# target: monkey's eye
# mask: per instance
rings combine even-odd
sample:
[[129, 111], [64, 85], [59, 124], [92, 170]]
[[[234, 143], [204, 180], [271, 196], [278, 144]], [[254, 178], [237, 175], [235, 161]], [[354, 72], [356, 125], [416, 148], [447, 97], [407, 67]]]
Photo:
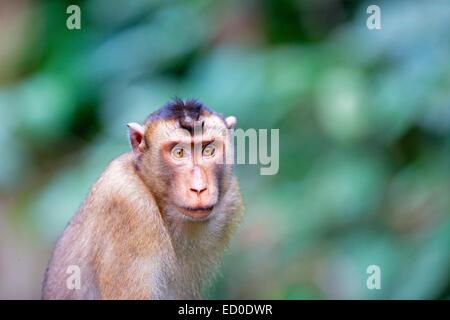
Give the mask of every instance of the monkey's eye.
[[210, 144], [211, 145], [207, 145], [203, 150], [203, 156], [206, 157], [212, 157], [215, 153], [215, 148], [214, 146]]
[[184, 148], [177, 146], [176, 146], [171, 150], [171, 154], [174, 158], [179, 159], [183, 158], [185, 154], [185, 152]]

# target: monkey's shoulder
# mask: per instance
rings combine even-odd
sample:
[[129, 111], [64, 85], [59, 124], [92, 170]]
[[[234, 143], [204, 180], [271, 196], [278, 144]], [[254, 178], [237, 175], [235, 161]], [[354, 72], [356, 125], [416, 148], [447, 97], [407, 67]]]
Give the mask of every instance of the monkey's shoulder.
[[123, 197], [127, 197], [135, 195], [144, 196], [142, 195], [148, 196], [152, 195], [148, 192], [147, 188], [137, 173], [134, 164], [133, 158], [131, 153], [126, 153], [111, 161], [92, 188], [92, 193], [100, 192], [104, 195], [108, 197], [112, 195], [117, 196], [122, 195]]
[[112, 161], [94, 184], [80, 208], [70, 222], [72, 231], [78, 234], [96, 235], [97, 239], [108, 239], [116, 243], [125, 243], [146, 244], [147, 239], [136, 239], [141, 234], [151, 234], [159, 224], [159, 210], [153, 197], [135, 171], [133, 167], [133, 158], [128, 154], [124, 154]]
[[111, 161], [91, 188], [80, 210], [82, 212], [87, 212], [89, 215], [103, 212], [109, 213], [120, 212], [156, 210], [156, 203], [148, 189], [136, 172], [132, 154], [126, 153]]

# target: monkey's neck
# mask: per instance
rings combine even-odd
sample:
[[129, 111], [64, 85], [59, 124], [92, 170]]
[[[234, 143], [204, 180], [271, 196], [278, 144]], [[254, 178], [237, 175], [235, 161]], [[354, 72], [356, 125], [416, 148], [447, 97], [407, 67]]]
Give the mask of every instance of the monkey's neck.
[[[217, 226], [217, 222], [213, 219], [205, 221], [191, 221], [179, 219], [170, 219], [168, 214], [164, 220], [168, 236], [167, 238], [171, 245], [171, 252], [161, 253], [162, 263], [160, 289], [162, 296], [180, 299], [196, 299], [200, 298], [203, 284], [212, 277], [218, 265], [219, 259], [225, 248], [226, 243], [222, 228]], [[169, 212], [162, 212], [163, 215]], [[171, 266], [167, 269], [165, 266]], [[214, 229], [216, 233], [214, 236]]]
[[[160, 212], [159, 216], [165, 227], [166, 234], [165, 238], [170, 244], [170, 252], [161, 252], [162, 265], [161, 274], [161, 292], [165, 292], [165, 296], [180, 298], [200, 298], [200, 294], [203, 283], [212, 276], [229, 241], [230, 236], [237, 225], [242, 213], [242, 204], [238, 188], [235, 186], [225, 191], [207, 221], [190, 221], [183, 218], [182, 213], [168, 210], [177, 210], [168, 206], [159, 206]], [[171, 266], [170, 269], [164, 266]]]
[[[228, 222], [221, 219], [223, 213], [217, 211], [212, 213], [213, 216], [209, 219], [204, 221], [193, 221], [182, 218], [182, 212], [172, 212], [169, 214], [163, 212], [165, 222], [176, 256], [180, 258], [184, 257], [191, 258], [201, 255], [203, 259], [209, 260], [208, 256], [212, 257], [220, 255], [225, 246], [224, 240]], [[172, 211], [177, 209], [168, 209]]]

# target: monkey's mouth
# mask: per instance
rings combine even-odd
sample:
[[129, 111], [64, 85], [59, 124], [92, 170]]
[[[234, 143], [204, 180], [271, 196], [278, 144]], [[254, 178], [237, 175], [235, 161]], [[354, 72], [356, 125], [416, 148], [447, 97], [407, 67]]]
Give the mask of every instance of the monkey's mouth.
[[203, 220], [208, 217], [212, 210], [213, 210], [214, 206], [204, 206], [202, 207], [182, 207], [180, 208], [182, 213], [186, 216], [193, 220]]

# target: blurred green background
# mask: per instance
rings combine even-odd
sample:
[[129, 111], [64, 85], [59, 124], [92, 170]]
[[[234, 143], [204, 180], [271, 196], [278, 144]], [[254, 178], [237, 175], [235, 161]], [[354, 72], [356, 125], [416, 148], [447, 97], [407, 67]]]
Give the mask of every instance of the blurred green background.
[[[140, 121], [172, 97], [197, 98], [221, 113], [238, 117], [238, 128], [280, 128], [280, 170], [276, 176], [260, 176], [258, 165], [236, 167], [246, 205], [245, 217], [227, 252], [221, 271], [206, 290], [206, 298], [343, 299], [421, 299], [450, 298], [450, 5], [449, 1], [347, 1], [343, 0], [185, 1], [102, 0], [80, 1], [0, 1], [0, 298], [39, 299], [41, 283], [54, 241], [82, 201], [90, 187], [110, 160], [128, 150], [126, 122]], [[380, 265], [382, 290], [366, 289], [366, 267], [372, 264]], [[66, 7], [77, 3], [81, 9], [81, 30], [66, 29]], [[372, 3], [381, 7], [382, 30], [367, 30], [367, 8]]]

